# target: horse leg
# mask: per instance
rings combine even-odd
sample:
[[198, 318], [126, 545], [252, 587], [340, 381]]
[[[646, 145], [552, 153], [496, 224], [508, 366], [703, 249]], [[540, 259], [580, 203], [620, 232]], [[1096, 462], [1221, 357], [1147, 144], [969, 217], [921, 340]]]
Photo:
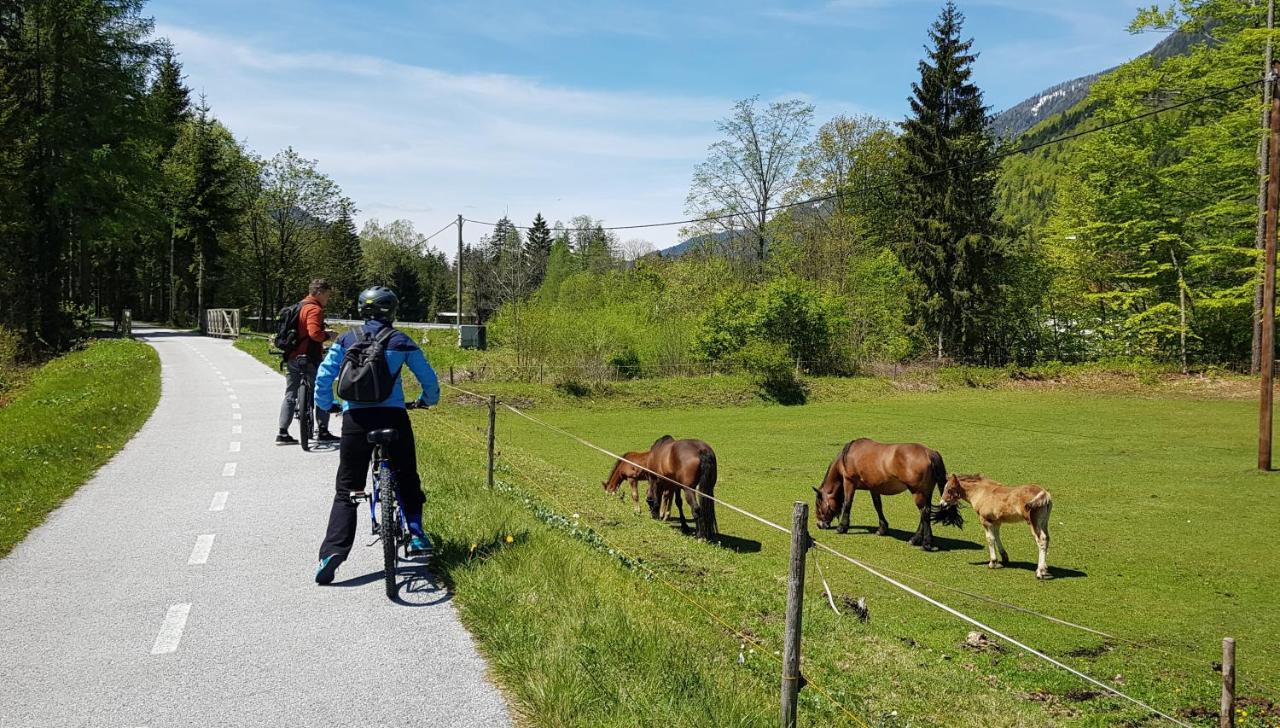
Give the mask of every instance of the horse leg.
[[985, 521], [981, 524], [983, 526], [988, 547], [989, 557], [988, 567], [992, 569], [1001, 568], [1002, 564], [997, 559], [997, 549], [998, 539], [997, 532], [999, 525], [998, 523], [990, 523]]
[[1037, 579], [1051, 579], [1047, 564], [1047, 554], [1049, 543], [1048, 523], [1049, 519], [1047, 509], [1043, 509], [1036, 514], [1031, 522], [1032, 529], [1038, 548], [1038, 563], [1036, 573]]
[[912, 545], [918, 545], [927, 551], [936, 550], [932, 543], [932, 535], [930, 517], [932, 487], [928, 492], [913, 492], [913, 497], [920, 514], [919, 524], [915, 533], [908, 543]]
[[884, 515], [882, 505], [882, 498], [880, 494], [872, 491], [871, 496], [872, 500], [878, 519], [879, 526], [876, 534], [880, 536], [884, 536], [888, 534], [889, 525]]
[[[679, 514], [682, 533], [687, 533], [688, 528], [685, 513], [683, 509], [684, 502], [688, 500], [695, 523], [697, 522], [698, 509], [693, 499], [691, 498], [687, 489], [681, 487], [680, 491], [676, 491], [673, 497]], [[683, 499], [681, 492], [683, 490]]]
[[845, 495], [840, 514], [840, 521], [837, 529], [837, 533], [842, 534], [846, 534], [850, 526], [850, 516], [853, 500], [856, 493], [856, 484], [850, 480], [846, 479], [843, 486]]
[[1009, 565], [1009, 557], [1004, 547], [1000, 538], [1000, 523], [996, 522], [993, 526], [993, 531], [997, 548], [998, 548], [1002, 567]]
[[655, 519], [659, 519], [659, 501], [661, 494], [658, 484], [654, 481], [650, 481], [647, 492], [646, 501], [649, 507], [651, 518]]

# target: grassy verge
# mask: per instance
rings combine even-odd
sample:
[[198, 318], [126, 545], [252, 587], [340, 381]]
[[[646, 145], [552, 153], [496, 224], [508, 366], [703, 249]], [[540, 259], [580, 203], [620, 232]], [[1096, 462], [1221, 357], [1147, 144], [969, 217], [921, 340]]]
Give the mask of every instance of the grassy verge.
[[0, 451], [0, 556], [6, 555], [30, 531], [123, 446], [144, 423], [158, 402], [160, 389], [160, 361], [151, 346], [129, 340], [95, 340], [85, 348], [44, 364], [19, 388], [0, 410], [0, 432], [4, 433]]

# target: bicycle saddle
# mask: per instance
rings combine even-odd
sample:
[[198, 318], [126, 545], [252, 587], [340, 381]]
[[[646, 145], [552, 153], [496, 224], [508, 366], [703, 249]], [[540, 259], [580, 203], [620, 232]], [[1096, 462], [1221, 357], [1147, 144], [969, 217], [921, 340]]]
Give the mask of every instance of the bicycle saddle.
[[376, 444], [388, 444], [398, 441], [398, 431], [393, 429], [381, 429], [379, 430], [370, 431], [367, 435], [368, 442]]

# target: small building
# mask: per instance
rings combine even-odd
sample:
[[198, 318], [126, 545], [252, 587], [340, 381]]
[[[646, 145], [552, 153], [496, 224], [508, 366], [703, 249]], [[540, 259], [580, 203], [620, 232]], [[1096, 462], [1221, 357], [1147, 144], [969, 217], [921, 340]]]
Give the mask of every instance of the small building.
[[[436, 314], [436, 323], [457, 326], [461, 322], [457, 321], [459, 317], [457, 312], [441, 311]], [[469, 314], [463, 313], [461, 324], [474, 323], [475, 318], [473, 314]]]

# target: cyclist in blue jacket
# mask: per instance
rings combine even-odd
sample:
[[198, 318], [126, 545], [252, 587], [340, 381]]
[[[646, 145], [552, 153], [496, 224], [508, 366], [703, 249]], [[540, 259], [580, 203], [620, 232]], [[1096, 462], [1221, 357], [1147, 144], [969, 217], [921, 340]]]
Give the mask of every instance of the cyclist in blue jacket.
[[[394, 474], [397, 494], [411, 537], [408, 550], [411, 555], [430, 554], [431, 544], [422, 527], [422, 508], [425, 500], [417, 469], [413, 432], [405, 405], [400, 373], [402, 367], [407, 366], [421, 384], [420, 404], [429, 406], [438, 403], [440, 391], [436, 375], [416, 342], [400, 331], [394, 331], [385, 343], [385, 358], [392, 373], [396, 375], [393, 391], [386, 400], [376, 403], [342, 402], [343, 417], [335, 495], [324, 540], [321, 546], [315, 580], [319, 584], [331, 584], [339, 566], [347, 558], [355, 538], [357, 507], [350, 493], [363, 491], [374, 447], [367, 439], [367, 432], [380, 429], [396, 429], [399, 434], [397, 441], [383, 446]], [[399, 300], [390, 288], [376, 286], [359, 293], [358, 309], [364, 324], [341, 335], [331, 347], [317, 371], [314, 397], [317, 408], [330, 410], [334, 405], [333, 388], [346, 352], [364, 334], [374, 335], [393, 324]]]

